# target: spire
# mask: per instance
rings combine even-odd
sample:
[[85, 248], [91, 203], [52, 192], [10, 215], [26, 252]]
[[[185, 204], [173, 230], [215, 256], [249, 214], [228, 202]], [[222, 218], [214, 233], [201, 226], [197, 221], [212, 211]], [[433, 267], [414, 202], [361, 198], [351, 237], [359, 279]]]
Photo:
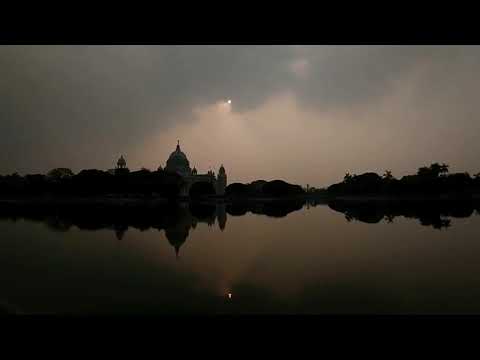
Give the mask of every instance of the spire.
[[178, 153], [180, 150], [179, 140], [177, 140], [177, 146], [176, 149]]
[[176, 244], [175, 249], [176, 258], [178, 261], [179, 255], [179, 248], [181, 248], [177, 245]]

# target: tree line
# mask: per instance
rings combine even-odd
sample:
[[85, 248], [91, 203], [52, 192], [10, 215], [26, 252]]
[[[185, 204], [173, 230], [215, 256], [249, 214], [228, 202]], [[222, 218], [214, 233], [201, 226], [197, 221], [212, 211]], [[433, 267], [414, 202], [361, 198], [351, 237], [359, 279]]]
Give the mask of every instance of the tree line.
[[[94, 169], [87, 169], [75, 174], [69, 168], [54, 168], [46, 174], [33, 174], [22, 176], [17, 173], [0, 177], [0, 194], [3, 198], [10, 197], [23, 197], [49, 195], [56, 196], [103, 196], [111, 194], [140, 197], [158, 196], [169, 198], [174, 198], [179, 196], [183, 183], [182, 177], [175, 173], [171, 173], [163, 169], [152, 171], [144, 168], [140, 170], [131, 172], [127, 169], [116, 169], [112, 171], [105, 171]], [[415, 174], [403, 176], [397, 179], [388, 169], [382, 175], [372, 172], [367, 172], [359, 175], [347, 173], [344, 177], [343, 181], [329, 186], [326, 190], [328, 195], [419, 195], [426, 196], [430, 195], [453, 194], [459, 196], [469, 196], [473, 194], [480, 194], [480, 173], [471, 176], [468, 172], [450, 173], [448, 164], [433, 163], [429, 166], [420, 167]], [[248, 184], [232, 183], [226, 187], [226, 196], [232, 198], [292, 197], [304, 195], [311, 192], [312, 188], [306, 190], [300, 186], [280, 180], [267, 181], [263, 180], [258, 180]], [[209, 195], [208, 190], [204, 195]]]
[[226, 191], [226, 195], [233, 198], [248, 198], [283, 197], [293, 197], [305, 194], [305, 190], [301, 186], [288, 183], [282, 180], [264, 181], [266, 180], [258, 180], [248, 184], [238, 183], [233, 183], [227, 186]]
[[33, 174], [21, 176], [17, 173], [5, 176], [0, 176], [0, 196], [5, 197], [22, 197], [48, 195], [57, 196], [98, 196], [112, 194], [133, 194], [137, 196], [150, 196], [154, 194], [168, 198], [178, 196], [183, 181], [179, 175], [162, 170], [152, 171], [145, 169], [131, 172], [127, 169], [117, 169], [113, 172], [91, 169], [82, 170], [77, 175], [67, 168], [56, 168], [45, 174]]
[[470, 195], [476, 193], [480, 193], [480, 173], [472, 176], [467, 172], [449, 173], [449, 165], [442, 163], [433, 163], [429, 166], [425, 166], [418, 169], [416, 174], [407, 175], [397, 179], [389, 169], [382, 175], [372, 172], [368, 172], [358, 175], [347, 173], [342, 182], [332, 185], [327, 188], [328, 194], [333, 195], [345, 194], [352, 195], [373, 195], [377, 194], [388, 195], [457, 195]]

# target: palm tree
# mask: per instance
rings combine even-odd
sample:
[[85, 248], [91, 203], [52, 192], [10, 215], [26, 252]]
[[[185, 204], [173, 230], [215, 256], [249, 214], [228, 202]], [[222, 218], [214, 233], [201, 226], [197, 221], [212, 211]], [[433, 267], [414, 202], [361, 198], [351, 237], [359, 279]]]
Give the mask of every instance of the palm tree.
[[394, 215], [390, 214], [386, 215], [384, 216], [386, 217], [384, 217], [387, 223], [393, 223], [393, 221], [395, 217]]
[[443, 174], [447, 174], [449, 171], [449, 165], [448, 165], [444, 163], [442, 163], [442, 166], [441, 164], [439, 170], [440, 170], [439, 174], [441, 175]]
[[435, 178], [447, 173], [448, 173], [448, 171], [449, 165], [448, 165], [444, 163], [441, 164], [437, 163], [433, 163], [428, 167], [423, 167], [419, 168], [417, 174], [421, 176], [435, 177]]
[[386, 170], [384, 174], [383, 173], [383, 178], [386, 180], [392, 180], [393, 178], [392, 172], [390, 170]]
[[353, 177], [352, 176], [351, 174], [347, 172], [344, 177], [344, 182], [347, 183], [351, 181]]

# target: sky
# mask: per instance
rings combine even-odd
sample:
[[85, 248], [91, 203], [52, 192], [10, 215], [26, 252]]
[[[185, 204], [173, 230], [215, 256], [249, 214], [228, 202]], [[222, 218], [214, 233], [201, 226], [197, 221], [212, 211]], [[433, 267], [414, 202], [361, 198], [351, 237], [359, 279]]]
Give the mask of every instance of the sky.
[[132, 46], [16, 46], [0, 45], [0, 174], [21, 173], [45, 173], [54, 167], [69, 167], [75, 172], [89, 168], [112, 169], [120, 155], [124, 155], [131, 170], [163, 166], [179, 140], [182, 149], [200, 173], [225, 165], [229, 182], [282, 179], [297, 184], [322, 187], [342, 180], [345, 173], [382, 172], [388, 169], [397, 177], [416, 172], [417, 168], [435, 162], [446, 162], [452, 171], [480, 172], [480, 123], [477, 119], [480, 108], [480, 46]]

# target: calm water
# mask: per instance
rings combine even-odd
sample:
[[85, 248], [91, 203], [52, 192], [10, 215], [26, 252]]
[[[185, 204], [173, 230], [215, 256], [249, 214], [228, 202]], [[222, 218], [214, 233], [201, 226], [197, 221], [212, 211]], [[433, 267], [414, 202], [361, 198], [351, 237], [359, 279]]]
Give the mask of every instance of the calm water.
[[174, 313], [392, 313], [480, 313], [480, 217], [475, 209], [453, 217], [442, 215], [440, 222], [431, 220], [432, 216], [417, 217], [370, 215], [365, 218], [320, 205], [271, 216], [249, 212], [232, 216], [223, 207], [217, 207], [213, 215], [202, 210], [202, 215], [193, 215], [187, 205], [156, 222], [152, 219], [141, 223], [124, 219], [116, 223], [107, 216], [104, 220], [98, 215], [75, 217], [50, 216], [3, 217], [0, 221], [1, 240], [0, 263], [0, 304], [4, 311], [26, 313], [73, 313], [78, 314], [131, 313], [135, 314]]

